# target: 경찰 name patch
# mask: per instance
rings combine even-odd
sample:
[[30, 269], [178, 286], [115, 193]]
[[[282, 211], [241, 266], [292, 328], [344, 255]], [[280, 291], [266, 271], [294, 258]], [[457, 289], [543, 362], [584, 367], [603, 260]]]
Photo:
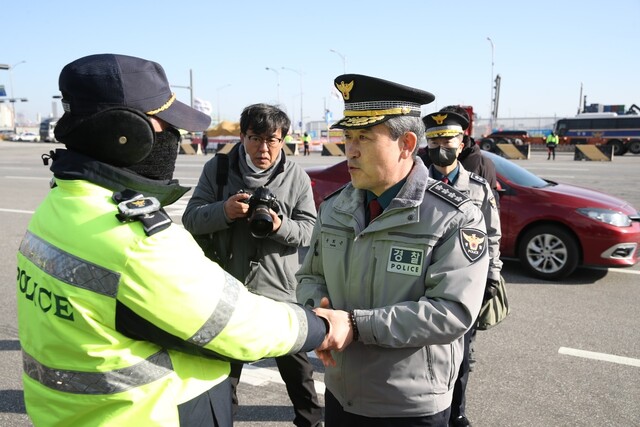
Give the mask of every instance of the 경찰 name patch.
[[387, 271], [402, 274], [416, 276], [420, 276], [422, 273], [424, 258], [424, 251], [419, 249], [399, 247], [392, 246], [391, 248], [387, 265]]

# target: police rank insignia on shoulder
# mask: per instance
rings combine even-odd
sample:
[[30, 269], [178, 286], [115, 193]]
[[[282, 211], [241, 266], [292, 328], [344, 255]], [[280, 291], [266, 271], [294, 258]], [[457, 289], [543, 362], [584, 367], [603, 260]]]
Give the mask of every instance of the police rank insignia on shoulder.
[[154, 197], [144, 197], [142, 194], [129, 190], [113, 193], [112, 199], [117, 203], [118, 214], [116, 214], [116, 218], [123, 223], [135, 221], [139, 221], [142, 223], [145, 233], [150, 236], [169, 227], [173, 221], [164, 211], [159, 201]]
[[441, 182], [442, 181], [437, 181], [426, 189], [434, 194], [447, 201], [453, 205], [457, 207], [470, 200], [467, 196], [450, 186]]
[[460, 240], [465, 256], [472, 262], [474, 262], [481, 257], [484, 252], [487, 245], [487, 241], [486, 234], [479, 230], [471, 228], [462, 228], [460, 231]]
[[472, 172], [469, 173], [470, 178], [478, 182], [483, 183], [487, 182], [485, 178]]

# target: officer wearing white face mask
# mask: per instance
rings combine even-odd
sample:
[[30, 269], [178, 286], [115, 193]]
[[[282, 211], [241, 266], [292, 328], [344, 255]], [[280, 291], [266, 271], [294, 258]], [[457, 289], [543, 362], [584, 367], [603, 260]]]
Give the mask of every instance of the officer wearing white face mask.
[[[439, 111], [428, 115], [423, 118], [426, 128], [426, 133], [428, 154], [432, 164], [429, 168], [429, 173], [432, 178], [443, 181], [470, 198], [475, 205], [479, 207], [484, 215], [489, 243], [489, 268], [483, 303], [495, 295], [500, 278], [502, 264], [499, 249], [501, 234], [500, 219], [494, 194], [488, 182], [480, 176], [466, 170], [458, 160], [458, 156], [464, 148], [464, 131], [469, 125], [468, 119], [462, 115], [449, 111]], [[465, 351], [458, 378], [455, 385], [450, 418], [450, 426], [466, 426], [470, 425], [465, 413], [465, 392], [469, 371], [469, 341], [473, 331], [473, 327], [464, 335]]]

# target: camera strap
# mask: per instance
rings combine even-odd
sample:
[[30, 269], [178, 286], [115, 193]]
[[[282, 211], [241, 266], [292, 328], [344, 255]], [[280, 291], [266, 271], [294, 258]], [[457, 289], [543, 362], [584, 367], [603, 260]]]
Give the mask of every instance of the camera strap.
[[228, 182], [229, 170], [229, 159], [228, 154], [220, 153], [215, 155], [218, 157], [218, 161], [216, 175], [216, 183], [218, 187], [216, 197], [217, 195], [217, 201], [222, 201], [224, 198], [223, 194], [224, 188]]

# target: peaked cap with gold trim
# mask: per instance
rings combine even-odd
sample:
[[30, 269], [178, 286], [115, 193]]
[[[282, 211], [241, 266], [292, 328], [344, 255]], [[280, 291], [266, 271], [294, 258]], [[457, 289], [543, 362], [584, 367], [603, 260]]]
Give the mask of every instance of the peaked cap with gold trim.
[[439, 111], [427, 115], [423, 118], [426, 128], [426, 138], [449, 137], [453, 137], [463, 133], [469, 126], [469, 120], [463, 116], [454, 112], [448, 111]]
[[356, 74], [346, 74], [337, 77], [334, 81], [334, 85], [341, 93], [345, 104], [344, 117], [331, 126], [332, 128], [347, 129], [357, 129], [370, 127], [384, 122], [391, 118], [404, 115], [408, 116], [421, 117], [421, 106], [432, 102], [436, 97], [431, 93], [374, 77]]

